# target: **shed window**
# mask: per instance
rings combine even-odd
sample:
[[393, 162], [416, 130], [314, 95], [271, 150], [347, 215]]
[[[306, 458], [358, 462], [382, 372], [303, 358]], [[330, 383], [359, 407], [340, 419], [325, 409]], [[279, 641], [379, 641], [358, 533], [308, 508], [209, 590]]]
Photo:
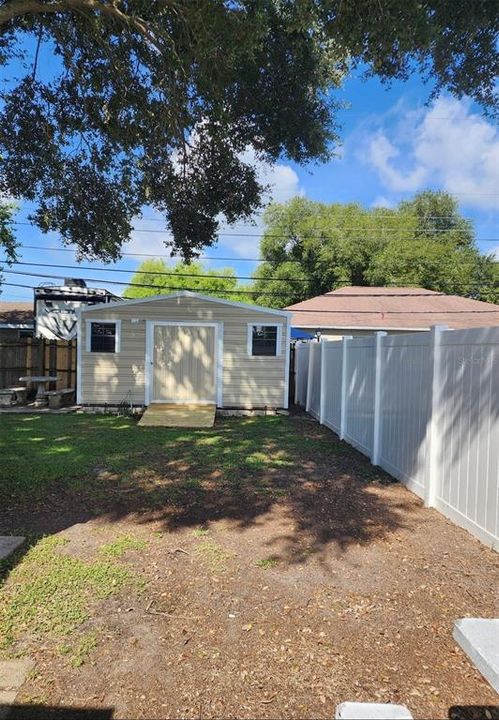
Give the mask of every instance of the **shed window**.
[[274, 325], [250, 325], [251, 335], [251, 356], [277, 356], [278, 338], [278, 326]]
[[117, 352], [117, 324], [113, 322], [102, 323], [98, 322], [90, 322], [90, 352], [109, 353], [113, 353]]

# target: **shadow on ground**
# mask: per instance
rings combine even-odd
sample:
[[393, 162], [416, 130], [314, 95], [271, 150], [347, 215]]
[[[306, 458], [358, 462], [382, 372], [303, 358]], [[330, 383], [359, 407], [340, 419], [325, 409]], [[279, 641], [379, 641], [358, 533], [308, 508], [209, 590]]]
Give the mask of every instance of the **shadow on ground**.
[[365, 545], [409, 524], [414, 501], [408, 493], [406, 501], [388, 500], [389, 490], [380, 491], [394, 480], [325, 428], [300, 413], [292, 417], [268, 417], [222, 420], [209, 430], [173, 430], [161, 428], [138, 428], [133, 420], [113, 417], [85, 416], [9, 417], [10, 428], [3, 427], [0, 444], [5, 459], [2, 472], [8, 474], [0, 492], [0, 533], [50, 534], [97, 517], [112, 523], [128, 518], [138, 523], [159, 523], [166, 532], [185, 527], [207, 526], [223, 519], [241, 529], [265, 524], [265, 515], [278, 509], [287, 523], [279, 551], [280, 559], [293, 563], [321, 553], [333, 543], [341, 553], [352, 544]]
[[114, 708], [93, 708], [62, 706], [58, 707], [39, 704], [22, 704], [4, 705], [0, 704], [0, 718], [6, 718], [6, 720], [112, 720], [114, 712]]

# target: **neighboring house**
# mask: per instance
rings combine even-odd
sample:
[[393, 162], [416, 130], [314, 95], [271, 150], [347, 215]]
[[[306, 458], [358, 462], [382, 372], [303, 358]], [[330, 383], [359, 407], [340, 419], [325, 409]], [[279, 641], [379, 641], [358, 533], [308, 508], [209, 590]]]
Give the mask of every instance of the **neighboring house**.
[[288, 404], [289, 355], [290, 335], [289, 313], [182, 291], [171, 294], [83, 308], [78, 313], [78, 373], [77, 402], [86, 405], [118, 405], [124, 401], [137, 405], [148, 405], [152, 403], [212, 403], [224, 408], [286, 408]]
[[447, 295], [422, 288], [382, 287], [351, 287], [342, 288], [286, 307], [292, 314], [292, 327], [330, 337], [341, 337], [345, 335], [358, 335], [369, 334], [376, 331], [386, 331], [391, 333], [428, 330], [432, 325], [446, 325], [450, 328], [462, 328], [495, 326], [499, 325], [499, 306], [454, 295]]
[[102, 288], [95, 288], [87, 287], [84, 279], [66, 278], [62, 286], [41, 286], [34, 288], [34, 300], [36, 317], [35, 328], [36, 336], [52, 340], [55, 339], [70, 340], [76, 337], [76, 327], [77, 323], [76, 310], [87, 305], [104, 304], [114, 301], [121, 301], [119, 297]]
[[16, 340], [23, 337], [31, 337], [34, 333], [34, 311], [32, 302], [20, 302], [0, 301], [0, 340]]

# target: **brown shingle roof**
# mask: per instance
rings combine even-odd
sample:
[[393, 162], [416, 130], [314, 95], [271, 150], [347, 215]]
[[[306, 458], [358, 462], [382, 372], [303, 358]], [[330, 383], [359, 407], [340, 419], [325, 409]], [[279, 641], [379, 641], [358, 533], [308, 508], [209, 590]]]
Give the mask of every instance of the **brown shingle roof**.
[[351, 287], [342, 288], [287, 307], [286, 309], [293, 312], [292, 325], [296, 327], [325, 328], [421, 329], [440, 324], [455, 328], [482, 327], [499, 325], [499, 306], [454, 295], [447, 295], [421, 288], [385, 287]]
[[34, 320], [33, 302], [16, 302], [0, 301], [0, 325], [5, 324], [19, 325], [20, 324], [32, 324]]

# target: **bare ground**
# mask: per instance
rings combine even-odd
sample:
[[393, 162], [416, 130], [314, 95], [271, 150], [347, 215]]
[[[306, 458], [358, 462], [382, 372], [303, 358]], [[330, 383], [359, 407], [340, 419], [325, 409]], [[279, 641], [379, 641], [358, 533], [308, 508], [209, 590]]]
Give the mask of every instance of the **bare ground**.
[[[263, 495], [249, 483], [237, 491], [218, 488], [188, 502], [155, 505], [146, 509], [138, 484], [113, 486], [113, 474], [97, 469], [110, 492], [96, 500], [83, 489], [54, 491], [35, 507], [22, 504], [0, 511], [0, 527], [13, 531], [21, 527], [59, 533], [69, 540], [63, 551], [87, 560], [93, 558], [103, 544], [125, 534], [146, 540], [146, 548], [127, 550], [120, 561], [144, 581], [143, 587], [129, 586], [110, 598], [94, 603], [90, 618], [73, 635], [71, 642], [92, 631], [98, 642], [80, 667], [73, 667], [60, 651], [60, 641], [51, 639], [35, 644], [26, 637], [24, 647], [36, 661], [36, 673], [24, 683], [18, 703], [113, 709], [113, 718], [333, 718], [336, 704], [346, 700], [405, 703], [416, 718], [467, 718], [496, 717], [497, 696], [452, 640], [453, 621], [464, 616], [492, 616], [497, 613], [498, 556], [436, 512], [422, 507], [419, 499], [398, 483], [390, 484], [382, 473], [369, 483], [369, 462], [352, 450], [326, 462], [312, 452], [302, 463], [273, 472], [272, 481], [281, 492]], [[289, 419], [298, 437], [322, 438], [330, 432], [304, 418]], [[177, 463], [160, 471], [174, 481], [184, 481], [190, 466]]]

